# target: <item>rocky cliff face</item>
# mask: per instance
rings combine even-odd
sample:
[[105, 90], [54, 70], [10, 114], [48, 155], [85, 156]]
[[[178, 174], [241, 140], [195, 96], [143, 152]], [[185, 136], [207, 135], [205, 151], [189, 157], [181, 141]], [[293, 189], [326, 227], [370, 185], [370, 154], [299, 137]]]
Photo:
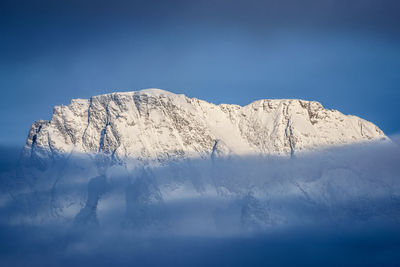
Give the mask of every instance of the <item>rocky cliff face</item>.
[[37, 166], [45, 168], [49, 161], [76, 153], [80, 153], [94, 156], [99, 154], [113, 162], [125, 162], [132, 160], [140, 164], [152, 163], [159, 164], [172, 159], [217, 157], [233, 155], [271, 155], [292, 156], [302, 152], [337, 145], [342, 145], [387, 138], [376, 125], [355, 116], [345, 115], [335, 110], [327, 110], [318, 102], [289, 99], [259, 100], [245, 106], [222, 104], [218, 105], [157, 89], [149, 89], [141, 91], [105, 94], [85, 99], [75, 99], [67, 106], [55, 106], [51, 121], [37, 121], [32, 126], [23, 153], [23, 158], [35, 161]]

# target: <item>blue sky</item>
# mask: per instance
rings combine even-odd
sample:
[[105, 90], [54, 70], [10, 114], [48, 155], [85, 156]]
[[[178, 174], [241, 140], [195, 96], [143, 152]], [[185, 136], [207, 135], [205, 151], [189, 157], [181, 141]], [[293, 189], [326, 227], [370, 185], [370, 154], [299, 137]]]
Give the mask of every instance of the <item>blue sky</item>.
[[400, 133], [400, 121], [397, 105], [400, 101], [400, 3], [392, 0], [354, 0], [350, 1], [326, 0], [241, 1], [237, 0], [203, 1], [92, 1], [31, 1], [5, 0], [0, 3], [0, 86], [2, 93], [0, 100], [1, 145], [23, 145], [32, 121], [50, 118], [54, 105], [68, 104], [71, 98], [87, 98], [94, 95], [116, 91], [127, 91], [153, 87], [161, 88], [218, 103], [235, 103], [243, 105], [260, 98], [298, 98], [320, 101], [327, 107], [337, 109], [347, 114], [355, 114], [375, 123], [388, 134]]

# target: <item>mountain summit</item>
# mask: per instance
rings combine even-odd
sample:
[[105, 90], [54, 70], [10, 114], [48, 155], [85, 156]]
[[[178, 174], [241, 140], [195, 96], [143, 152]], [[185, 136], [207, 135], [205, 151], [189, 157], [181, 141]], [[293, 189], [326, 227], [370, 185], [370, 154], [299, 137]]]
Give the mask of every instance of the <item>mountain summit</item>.
[[147, 89], [133, 92], [119, 92], [95, 96], [88, 99], [73, 99], [68, 106], [55, 106], [51, 121], [37, 121], [32, 125], [23, 152], [23, 158], [41, 162], [74, 153], [95, 154], [99, 153], [117, 162], [123, 162], [128, 159], [134, 159], [140, 162], [150, 162], [161, 163], [167, 160], [185, 158], [205, 158], [234, 155], [271, 155], [292, 156], [302, 152], [333, 146], [350, 144], [372, 140], [387, 139], [384, 133], [374, 124], [355, 116], [345, 115], [338, 111], [325, 109], [319, 102], [291, 99], [267, 99], [255, 101], [245, 106], [226, 104], [217, 105], [195, 98], [158, 89]]
[[[56, 106], [51, 120], [35, 122], [32, 126], [14, 179], [7, 179], [13, 199], [19, 206], [18, 218], [34, 222], [65, 221], [78, 227], [106, 225], [122, 226], [138, 230], [147, 229], [185, 233], [196, 233], [201, 230], [214, 234], [222, 231], [232, 233], [246, 229], [266, 229], [273, 226], [304, 224], [307, 220], [317, 223], [322, 219], [328, 222], [367, 221], [375, 216], [387, 221], [397, 217], [392, 211], [398, 209], [397, 165], [390, 166], [396, 157], [390, 142], [375, 146], [347, 145], [380, 140], [389, 140], [377, 126], [360, 118], [326, 109], [318, 102], [291, 99], [259, 100], [244, 106], [224, 104], [219, 105], [157, 89], [106, 94], [84, 99], [75, 99], [67, 106]], [[389, 154], [392, 159], [379, 162], [382, 154]], [[347, 146], [328, 150], [323, 148]]]

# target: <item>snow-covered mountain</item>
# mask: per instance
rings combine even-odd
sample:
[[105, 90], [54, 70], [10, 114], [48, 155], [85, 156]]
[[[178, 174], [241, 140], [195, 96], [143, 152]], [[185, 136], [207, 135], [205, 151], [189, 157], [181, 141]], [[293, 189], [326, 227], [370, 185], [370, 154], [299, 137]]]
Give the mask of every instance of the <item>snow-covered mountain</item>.
[[106, 94], [84, 99], [75, 99], [67, 106], [55, 106], [51, 121], [37, 121], [32, 125], [23, 152], [23, 159], [35, 160], [38, 166], [45, 167], [49, 159], [67, 157], [73, 153], [81, 153], [91, 155], [101, 154], [115, 162], [125, 162], [133, 159], [140, 163], [162, 163], [170, 159], [199, 158], [205, 159], [233, 155], [273, 155], [292, 156], [305, 151], [320, 149], [335, 145], [342, 145], [373, 140], [388, 139], [376, 125], [355, 116], [345, 115], [336, 110], [325, 109], [319, 102], [290, 99], [258, 100], [244, 106], [225, 104], [216, 105], [208, 102], [158, 89], [147, 89], [139, 91]]
[[[397, 219], [399, 183], [397, 178], [396, 148], [390, 146], [392, 142], [378, 142], [382, 147], [355, 145], [367, 141], [389, 140], [376, 125], [355, 116], [345, 115], [335, 110], [327, 110], [318, 102], [291, 99], [271, 100], [259, 100], [245, 106], [222, 104], [218, 105], [157, 89], [148, 89], [135, 92], [114, 93], [92, 97], [88, 100], [74, 99], [69, 106], [56, 106], [51, 121], [38, 121], [32, 125], [15, 179], [9, 179], [11, 203], [17, 203], [23, 219], [30, 218], [35, 222], [61, 219], [79, 225], [117, 223], [140, 229], [145, 227], [174, 229], [179, 232], [223, 231], [234, 232], [240, 229], [263, 229], [274, 225], [311, 223], [336, 220], [368, 220], [376, 217]], [[381, 157], [390, 159], [382, 162]]]

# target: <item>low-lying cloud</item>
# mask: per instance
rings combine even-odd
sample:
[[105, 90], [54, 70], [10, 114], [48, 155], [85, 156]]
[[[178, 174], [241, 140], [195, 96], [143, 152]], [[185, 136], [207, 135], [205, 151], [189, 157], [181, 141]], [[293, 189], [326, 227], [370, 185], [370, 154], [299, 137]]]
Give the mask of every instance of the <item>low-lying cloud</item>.
[[127, 171], [123, 164], [112, 162], [97, 165], [89, 160], [69, 158], [68, 162], [58, 162], [43, 172], [19, 164], [17, 170], [9, 167], [1, 169], [0, 236], [2, 241], [0, 252], [0, 264], [18, 266], [90, 265], [103, 266], [115, 265], [128, 266], [213, 266], [318, 265], [395, 265], [399, 262], [400, 242], [400, 150], [396, 137], [392, 143], [377, 143], [337, 148], [301, 155], [293, 159], [272, 157], [237, 157], [209, 160], [186, 160], [155, 167], [138, 168]]

